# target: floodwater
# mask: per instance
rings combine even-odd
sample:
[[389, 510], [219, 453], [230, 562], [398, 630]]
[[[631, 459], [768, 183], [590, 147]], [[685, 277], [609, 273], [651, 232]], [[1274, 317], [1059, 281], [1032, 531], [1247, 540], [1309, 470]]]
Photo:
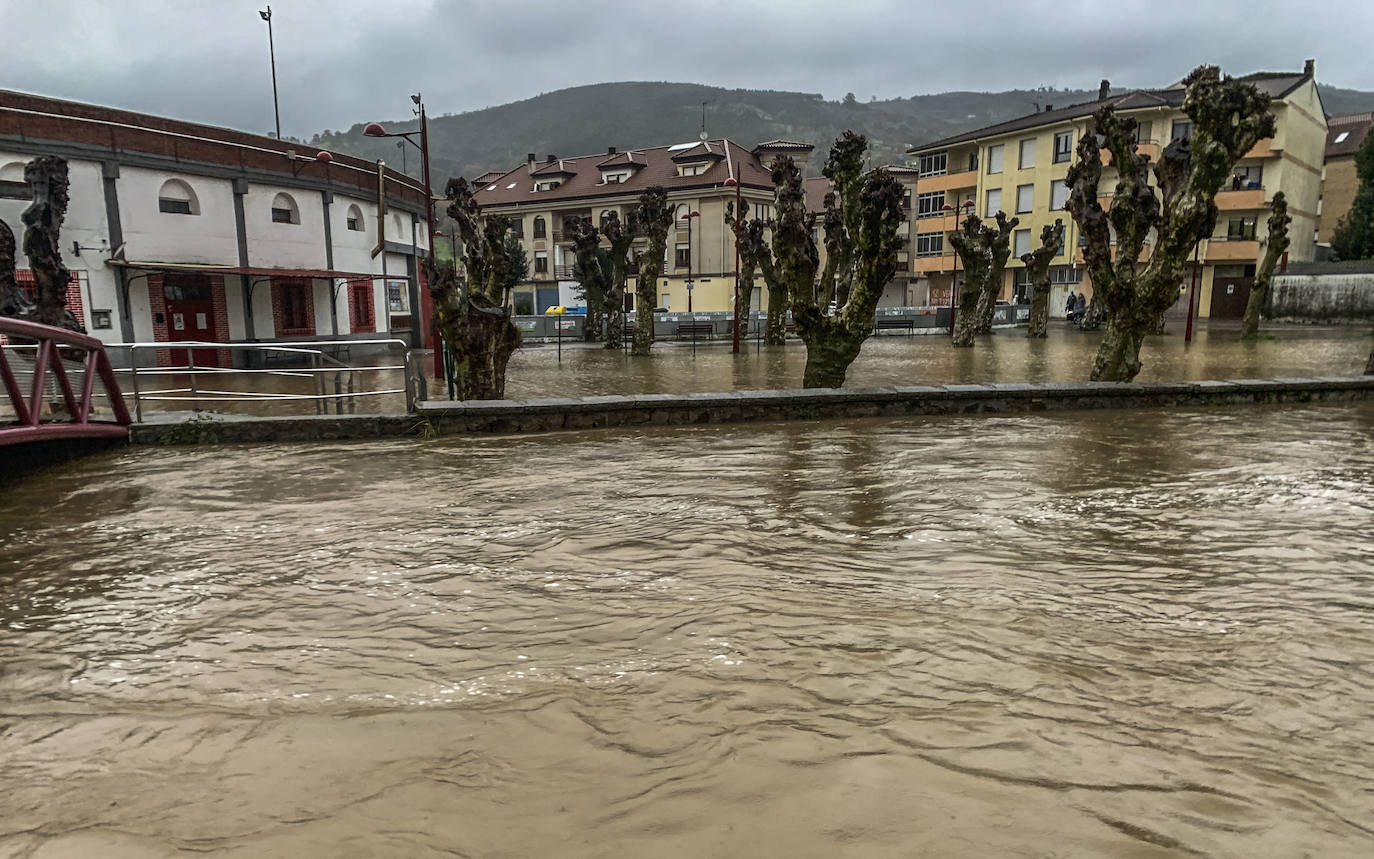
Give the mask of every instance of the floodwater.
[[1374, 405], [831, 422], [410, 442], [133, 450], [78, 462], [8, 487], [0, 501], [0, 856], [467, 857], [1369, 857], [1374, 847]]

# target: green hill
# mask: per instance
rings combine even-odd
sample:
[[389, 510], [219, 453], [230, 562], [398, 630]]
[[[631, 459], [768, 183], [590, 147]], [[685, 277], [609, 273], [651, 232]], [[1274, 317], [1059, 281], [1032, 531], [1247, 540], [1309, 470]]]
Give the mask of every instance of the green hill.
[[[579, 86], [512, 103], [456, 115], [434, 116], [430, 121], [433, 182], [440, 189], [449, 176], [472, 177], [490, 169], [510, 169], [523, 161], [526, 154], [574, 156], [604, 152], [608, 148], [646, 147], [694, 140], [700, 129], [704, 101], [707, 132], [713, 137], [728, 137], [746, 146], [781, 137], [811, 143], [822, 153], [845, 128], [869, 135], [873, 165], [900, 162], [906, 147], [1009, 119], [1052, 105], [1061, 106], [1095, 99], [1097, 91], [1041, 89], [989, 93], [955, 92], [864, 102], [849, 98], [829, 102], [818, 94], [721, 88], [694, 84], [651, 82], [624, 82]], [[365, 138], [360, 124], [342, 132], [325, 131], [312, 139], [311, 143], [400, 166], [401, 158], [394, 141]], [[1374, 109], [1374, 93], [1322, 87], [1326, 110], [1333, 115]], [[389, 130], [414, 130], [417, 121], [387, 123]], [[406, 155], [410, 174], [418, 176], [418, 156]]]

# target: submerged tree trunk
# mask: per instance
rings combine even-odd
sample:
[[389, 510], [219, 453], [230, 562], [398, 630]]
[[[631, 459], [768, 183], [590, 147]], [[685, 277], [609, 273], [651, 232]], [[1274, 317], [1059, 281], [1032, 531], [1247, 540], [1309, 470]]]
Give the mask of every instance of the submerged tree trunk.
[[636, 322], [630, 353], [636, 356], [649, 356], [653, 342], [654, 310], [657, 305], [657, 283], [662, 271], [668, 232], [674, 220], [673, 207], [668, 203], [665, 189], [660, 186], [652, 186], [642, 193], [632, 219], [636, 231], [647, 238], [647, 248], [639, 257], [639, 272], [636, 285]]
[[1266, 302], [1273, 274], [1279, 260], [1291, 245], [1287, 229], [1292, 217], [1288, 216], [1285, 194], [1280, 191], [1275, 194], [1271, 204], [1272, 214], [1268, 220], [1268, 242], [1265, 255], [1258, 269], [1242, 320], [1242, 339], [1254, 339], [1257, 335], [1261, 313]]
[[769, 288], [767, 306], [767, 323], [764, 334], [764, 340], [768, 345], [779, 346], [785, 345], [786, 340], [787, 304], [785, 292]]
[[[1139, 344], [1175, 300], [1188, 257], [1197, 242], [1211, 234], [1219, 212], [1214, 199], [1236, 162], [1260, 140], [1276, 133], [1275, 119], [1269, 112], [1270, 98], [1251, 83], [1223, 77], [1215, 66], [1200, 66], [1184, 79], [1183, 110], [1193, 122], [1193, 135], [1173, 140], [1160, 155], [1151, 185], [1150, 158], [1137, 152], [1137, 122], [1117, 116], [1110, 105], [1094, 114], [1093, 133], [1082, 135], [1066, 180], [1070, 190], [1067, 208], [1080, 226], [1086, 266], [1107, 317], [1107, 329], [1090, 377], [1096, 381], [1129, 381], [1140, 371]], [[1104, 143], [1117, 176], [1109, 214], [1099, 202]], [[1144, 267], [1138, 262], [1153, 234], [1153, 249]]]
[[623, 309], [613, 309], [608, 311], [606, 315], [605, 344], [604, 349], [623, 349], [625, 320]]
[[1053, 225], [1047, 225], [1042, 229], [1040, 246], [1035, 250], [1019, 257], [1027, 268], [1032, 286], [1032, 299], [1027, 336], [1033, 338], [1043, 338], [1047, 336], [1051, 287], [1049, 272], [1051, 260], [1062, 251], [1064, 230], [1062, 219], [1057, 219]]
[[806, 388], [840, 388], [844, 383], [848, 368], [860, 353], [865, 336], [857, 336], [842, 328], [837, 328], [822, 335], [816, 332], [811, 335], [812, 343], [808, 345], [802, 385]]
[[603, 325], [604, 315], [588, 295], [587, 300], [587, 309], [584, 326], [583, 342], [592, 343], [600, 342], [606, 334]]
[[446, 211], [458, 225], [463, 243], [468, 282], [461, 284], [453, 262], [440, 264], [432, 257], [428, 259], [430, 292], [434, 300], [436, 325], [455, 362], [455, 385], [460, 400], [503, 399], [508, 360], [521, 341], [521, 332], [510, 319], [510, 309], [504, 300], [510, 264], [503, 245], [510, 221], [501, 215], [484, 219], [466, 181], [457, 177], [449, 181], [445, 192], [450, 202]]
[[1020, 220], [1015, 218], [1008, 219], [1000, 210], [995, 217], [995, 224], [986, 222], [971, 213], [958, 231], [950, 234], [949, 239], [964, 265], [964, 282], [960, 291], [952, 345], [959, 347], [972, 346], [977, 333], [990, 333], [993, 308], [996, 294], [1000, 291], [1002, 275], [1010, 250], [1010, 236]]
[[1374, 349], [1372, 349], [1365, 370], [1365, 374], [1370, 375], [1374, 375]]

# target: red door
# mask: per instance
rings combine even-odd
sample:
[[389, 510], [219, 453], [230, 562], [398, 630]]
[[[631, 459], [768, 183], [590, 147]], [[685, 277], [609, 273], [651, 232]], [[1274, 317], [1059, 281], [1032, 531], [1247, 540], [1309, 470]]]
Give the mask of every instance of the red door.
[[[174, 341], [213, 341], [213, 306], [209, 278], [201, 274], [176, 272], [164, 275], [164, 292], [168, 339]], [[173, 364], [192, 364], [203, 367], [219, 367], [218, 352], [215, 348], [170, 350]]]

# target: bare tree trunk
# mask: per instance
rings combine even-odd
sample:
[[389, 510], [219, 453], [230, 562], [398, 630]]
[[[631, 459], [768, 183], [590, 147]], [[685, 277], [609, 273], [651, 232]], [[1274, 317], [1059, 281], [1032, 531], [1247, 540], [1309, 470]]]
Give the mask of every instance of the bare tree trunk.
[[606, 315], [605, 344], [604, 348], [617, 350], [623, 348], [623, 343], [625, 319], [623, 307], [609, 310]]
[[646, 237], [648, 241], [646, 249], [639, 257], [639, 272], [636, 285], [636, 323], [630, 353], [636, 356], [649, 356], [653, 340], [654, 318], [653, 311], [657, 305], [657, 283], [662, 271], [668, 232], [674, 220], [673, 207], [668, 203], [666, 192], [662, 186], [652, 186], [640, 195], [639, 202], [632, 216], [632, 225], [636, 232]]
[[1374, 375], [1374, 349], [1372, 349], [1366, 366], [1365, 373], [1367, 375]]
[[985, 222], [972, 213], [966, 218], [959, 231], [951, 234], [949, 239], [964, 265], [965, 279], [959, 295], [959, 304], [952, 344], [957, 347], [972, 346], [976, 333], [990, 333], [995, 297], [1000, 290], [1002, 275], [1010, 250], [1010, 236], [1020, 220], [1015, 218], [1008, 219], [1004, 212], [998, 211], [993, 222]]
[[770, 287], [768, 291], [767, 312], [767, 323], [765, 331], [765, 341], [768, 345], [779, 346], [785, 345], [786, 339], [786, 327], [787, 305], [786, 293], [782, 290]]
[[[1176, 298], [1187, 258], [1198, 241], [1210, 235], [1219, 214], [1214, 199], [1236, 162], [1261, 139], [1274, 135], [1277, 123], [1269, 110], [1271, 98], [1243, 80], [1222, 77], [1217, 66], [1200, 66], [1185, 78], [1183, 108], [1193, 122], [1193, 135], [1172, 141], [1152, 166], [1148, 157], [1137, 152], [1137, 122], [1117, 116], [1110, 105], [1095, 113], [1093, 133], [1083, 135], [1066, 179], [1070, 193], [1067, 207], [1080, 227], [1086, 266], [1108, 318], [1107, 329], [1091, 374], [1094, 381], [1130, 381], [1140, 370], [1139, 345]], [[1103, 143], [1111, 154], [1111, 164], [1117, 174], [1110, 215], [1099, 202]], [[1149, 261], [1142, 266], [1139, 261], [1153, 230], [1156, 235]], [[1151, 184], [1149, 167], [1153, 166], [1155, 184]]]
[[589, 293], [586, 298], [587, 310], [584, 328], [584, 342], [593, 343], [602, 341], [604, 335], [603, 320], [603, 313], [599, 307], [600, 301], [595, 302]]
[[808, 345], [802, 385], [806, 388], [838, 388], [843, 386], [848, 368], [859, 355], [865, 337], [857, 337], [845, 331], [835, 331], [827, 335], [812, 338], [814, 345]]
[[1049, 272], [1051, 260], [1063, 250], [1064, 227], [1062, 220], [1057, 219], [1053, 225], [1047, 225], [1042, 229], [1041, 244], [1037, 249], [1019, 257], [1027, 267], [1032, 287], [1032, 303], [1027, 336], [1033, 338], [1043, 338], [1047, 336], [1051, 287]]
[[1288, 228], [1292, 218], [1288, 215], [1285, 195], [1281, 191], [1276, 193], [1271, 203], [1272, 213], [1268, 221], [1268, 242], [1265, 255], [1258, 269], [1242, 320], [1242, 339], [1254, 339], [1258, 334], [1258, 327], [1262, 310], [1267, 301], [1272, 277], [1279, 260], [1288, 249], [1290, 244]]
[[978, 307], [982, 294], [980, 289], [966, 276], [965, 283], [960, 291], [958, 308], [956, 316], [954, 333], [951, 342], [954, 347], [972, 347], [978, 325]]

